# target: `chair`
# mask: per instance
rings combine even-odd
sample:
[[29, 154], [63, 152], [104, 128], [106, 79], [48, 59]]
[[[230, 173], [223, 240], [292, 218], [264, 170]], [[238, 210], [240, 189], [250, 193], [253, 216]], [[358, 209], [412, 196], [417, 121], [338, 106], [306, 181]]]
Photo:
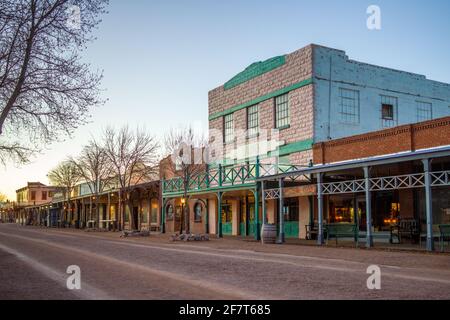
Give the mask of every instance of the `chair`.
[[[415, 219], [403, 219], [399, 220], [398, 225], [392, 226], [390, 232], [391, 232], [390, 241], [392, 243], [394, 243], [394, 238], [397, 238], [399, 244], [400, 242], [401, 244], [403, 236], [404, 237], [406, 237], [410, 238], [412, 243], [417, 240], [418, 237], [420, 237], [420, 234], [417, 222]], [[419, 241], [420, 243], [420, 238]]]

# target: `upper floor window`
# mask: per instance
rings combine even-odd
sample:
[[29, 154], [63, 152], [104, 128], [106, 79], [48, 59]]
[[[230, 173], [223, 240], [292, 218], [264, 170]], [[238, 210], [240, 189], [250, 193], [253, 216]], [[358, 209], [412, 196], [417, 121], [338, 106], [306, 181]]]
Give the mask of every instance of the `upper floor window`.
[[384, 96], [382, 94], [381, 99], [381, 113], [382, 127], [385, 127], [384, 128], [397, 126], [398, 122], [397, 112], [398, 108], [398, 100], [396, 97]]
[[42, 199], [43, 201], [47, 200], [47, 191], [42, 191]]
[[284, 94], [275, 98], [275, 124], [277, 129], [279, 129], [284, 128], [290, 125], [289, 105], [288, 98], [288, 94]]
[[259, 132], [259, 118], [258, 105], [256, 105], [248, 108], [247, 109], [247, 126], [248, 136], [251, 137], [257, 135]]
[[234, 123], [233, 114], [229, 114], [224, 117], [224, 141], [225, 143], [229, 143], [234, 141]]
[[428, 120], [432, 120], [432, 104], [430, 103], [417, 101], [417, 122], [427, 121]]
[[35, 201], [36, 199], [36, 191], [31, 191], [30, 198], [31, 196], [31, 201]]
[[347, 123], [358, 124], [360, 121], [360, 102], [359, 91], [348, 89], [340, 88], [340, 103], [341, 111], [340, 109], [341, 117], [341, 121]]

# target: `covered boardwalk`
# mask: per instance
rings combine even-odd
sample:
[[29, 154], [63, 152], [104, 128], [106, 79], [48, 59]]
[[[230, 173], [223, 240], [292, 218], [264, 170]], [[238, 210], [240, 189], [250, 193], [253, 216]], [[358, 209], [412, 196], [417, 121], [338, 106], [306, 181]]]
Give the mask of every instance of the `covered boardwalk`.
[[[442, 247], [449, 238], [450, 212], [450, 145], [421, 150], [357, 159], [293, 170], [260, 178], [265, 199], [277, 198], [283, 201], [284, 184], [297, 181], [306, 175], [317, 188], [315, 218], [318, 220], [310, 221], [310, 231], [317, 230], [317, 244], [323, 245], [328, 232], [334, 232], [328, 226], [347, 225], [345, 232], [349, 233], [348, 225], [355, 225], [357, 242], [361, 237], [367, 247], [372, 247], [378, 235], [380, 239], [387, 238], [392, 244], [406, 236], [410, 241], [424, 242], [428, 251], [434, 251], [436, 240]], [[278, 182], [278, 188], [265, 190], [264, 186]], [[279, 212], [280, 224], [283, 224], [283, 212]]]

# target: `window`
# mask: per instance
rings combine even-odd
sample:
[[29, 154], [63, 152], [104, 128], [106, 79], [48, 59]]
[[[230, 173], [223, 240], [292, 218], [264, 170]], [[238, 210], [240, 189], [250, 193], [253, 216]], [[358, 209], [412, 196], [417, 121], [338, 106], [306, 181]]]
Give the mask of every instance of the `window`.
[[148, 210], [146, 206], [142, 206], [141, 209], [141, 222], [144, 223], [148, 223]]
[[47, 191], [42, 191], [42, 200], [45, 201], [47, 200]]
[[233, 114], [229, 114], [224, 117], [224, 142], [226, 143], [230, 143], [234, 141], [234, 127]]
[[340, 105], [341, 121], [346, 123], [357, 124], [360, 122], [360, 102], [359, 91], [341, 88], [340, 89]]
[[167, 220], [173, 220], [174, 216], [173, 206], [172, 205], [168, 205], [166, 208], [167, 216]]
[[125, 208], [125, 222], [129, 222], [130, 220], [130, 210], [128, 205], [126, 205]]
[[390, 104], [382, 104], [382, 116], [384, 120], [393, 120], [394, 118], [394, 106]]
[[247, 108], [247, 133], [249, 137], [256, 136], [259, 132], [259, 120], [258, 105], [257, 105]]
[[432, 104], [430, 103], [423, 102], [417, 101], [417, 122], [432, 120]]
[[201, 222], [202, 220], [202, 204], [200, 203], [196, 203], [194, 209], [194, 216], [195, 222]]
[[231, 204], [225, 202], [225, 203], [222, 204], [222, 222], [225, 223], [231, 223], [232, 221], [232, 209]]
[[158, 201], [157, 199], [153, 199], [151, 202], [151, 223], [157, 223], [158, 217]]
[[398, 99], [395, 97], [385, 96], [381, 96], [381, 113], [382, 127], [386, 128], [388, 127], [392, 127], [396, 126], [398, 122], [397, 115], [398, 103]]
[[284, 215], [284, 218], [286, 222], [297, 221], [299, 221], [299, 202], [298, 198], [286, 198], [284, 201], [283, 211]]
[[35, 201], [36, 199], [36, 191], [31, 191], [30, 198], [31, 196], [31, 201]]
[[289, 111], [288, 94], [286, 94], [275, 98], [275, 125], [277, 129], [281, 129], [289, 126], [290, 122], [289, 115]]

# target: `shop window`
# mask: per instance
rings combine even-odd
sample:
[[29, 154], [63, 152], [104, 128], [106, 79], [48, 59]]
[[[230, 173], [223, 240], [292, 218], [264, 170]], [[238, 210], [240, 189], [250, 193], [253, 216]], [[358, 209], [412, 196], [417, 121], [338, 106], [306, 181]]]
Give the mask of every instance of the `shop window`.
[[168, 220], [173, 220], [174, 216], [174, 212], [173, 207], [172, 205], [168, 205], [166, 208], [167, 221]]
[[146, 207], [144, 206], [142, 206], [141, 209], [141, 219], [142, 223], [148, 223], [148, 211]]
[[225, 223], [231, 223], [232, 221], [232, 208], [231, 204], [225, 203], [222, 206], [222, 222]]
[[203, 207], [201, 203], [196, 203], [194, 207], [194, 218], [195, 222], [201, 222], [202, 220], [202, 211]]
[[151, 223], [157, 223], [158, 217], [158, 205], [157, 200], [152, 200], [151, 205]]
[[130, 214], [130, 210], [128, 205], [126, 205], [125, 208], [125, 222], [129, 222]]
[[329, 206], [330, 210], [329, 215], [329, 219], [330, 223], [355, 223], [355, 218], [353, 204], [353, 199], [347, 199], [339, 197], [333, 197], [330, 199]]
[[284, 201], [283, 214], [284, 212], [284, 220], [287, 222], [295, 221], [299, 221], [299, 202], [298, 198], [285, 198]]

